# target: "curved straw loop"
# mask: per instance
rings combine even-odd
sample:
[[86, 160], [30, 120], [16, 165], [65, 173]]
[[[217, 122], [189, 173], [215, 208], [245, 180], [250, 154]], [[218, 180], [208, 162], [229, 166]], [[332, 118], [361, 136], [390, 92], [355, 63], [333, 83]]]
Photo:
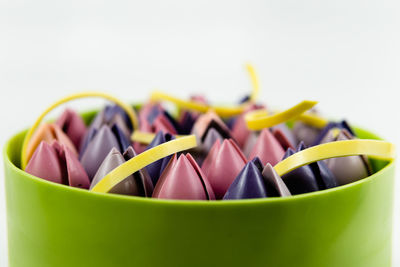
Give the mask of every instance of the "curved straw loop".
[[259, 96], [260, 89], [259, 88], [259, 83], [256, 72], [254, 68], [251, 64], [247, 63], [245, 66], [249, 74], [253, 89], [251, 94], [250, 97], [249, 101], [254, 102], [256, 102]]
[[296, 119], [308, 125], [321, 129], [325, 127], [328, 123], [328, 120], [317, 115], [312, 113], [304, 113], [300, 115], [296, 118]]
[[[155, 133], [144, 132], [137, 130], [131, 134], [131, 141], [138, 142], [146, 145], [150, 144], [156, 135]], [[180, 138], [188, 136], [189, 135], [173, 135], [177, 138]]]
[[212, 106], [194, 101], [181, 99], [158, 91], [153, 91], [150, 97], [151, 100], [155, 101], [159, 101], [159, 100], [171, 102], [177, 106], [181, 108], [197, 111], [203, 113], [205, 113], [210, 110], [214, 110], [219, 116], [224, 117], [229, 117], [238, 115], [242, 113], [247, 105], [242, 105], [230, 107], [216, 106]]
[[295, 118], [311, 108], [319, 102], [315, 101], [305, 100], [300, 103], [286, 110], [272, 115], [268, 115], [268, 113], [264, 110], [257, 110], [250, 112], [245, 115], [245, 120], [248, 128], [252, 130], [262, 130], [260, 129], [271, 127]]
[[107, 193], [116, 185], [132, 174], [136, 172], [150, 164], [156, 161], [172, 154], [192, 148], [196, 146], [196, 137], [193, 135], [188, 136], [166, 142], [151, 149], [147, 150], [127, 161], [121, 165], [114, 169], [109, 173], [92, 188], [90, 191]]
[[138, 129], [138, 120], [135, 112], [132, 107], [124, 103], [117, 98], [102, 92], [83, 92], [71, 95], [70, 95], [59, 100], [54, 103], [45, 110], [38, 118], [33, 125], [28, 131], [25, 137], [23, 144], [21, 156], [21, 165], [22, 169], [25, 169], [28, 160], [26, 154], [27, 147], [30, 139], [37, 128], [46, 115], [52, 110], [58, 106], [69, 101], [81, 98], [92, 97], [98, 97], [106, 99], [111, 101], [118, 105], [126, 112], [130, 119], [132, 123], [134, 129]]
[[138, 142], [142, 144], [146, 144], [147, 145], [151, 143], [155, 136], [155, 134], [153, 133], [144, 132], [137, 130], [138, 131], [134, 131], [131, 136], [131, 141]]
[[207, 111], [212, 110], [216, 112], [219, 116], [224, 117], [230, 117], [239, 115], [243, 113], [248, 104], [252, 102], [256, 102], [259, 95], [259, 84], [257, 76], [254, 67], [250, 64], [246, 64], [245, 66], [249, 74], [252, 85], [252, 91], [250, 95], [249, 101], [237, 106], [213, 106], [202, 103], [195, 101], [181, 99], [159, 91], [153, 91], [150, 97], [150, 100], [157, 101], [167, 101], [173, 103], [180, 108], [182, 108], [197, 111], [202, 113], [206, 113]]
[[274, 168], [280, 176], [284, 175], [297, 168], [314, 162], [331, 158], [361, 155], [366, 155], [384, 160], [393, 160], [395, 157], [395, 146], [391, 143], [378, 140], [356, 139], [358, 140], [350, 140], [338, 141], [322, 144], [305, 149], [296, 153], [275, 165]]

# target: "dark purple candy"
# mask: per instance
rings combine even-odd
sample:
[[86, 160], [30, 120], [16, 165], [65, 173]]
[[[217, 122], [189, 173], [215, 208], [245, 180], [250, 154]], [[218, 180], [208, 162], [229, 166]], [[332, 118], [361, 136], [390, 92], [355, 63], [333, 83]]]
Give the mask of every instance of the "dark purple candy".
[[105, 108], [104, 117], [106, 121], [110, 121], [114, 118], [116, 114], [120, 114], [124, 120], [125, 123], [131, 131], [133, 128], [133, 126], [131, 121], [129, 117], [125, 111], [118, 105], [113, 105], [111, 106], [106, 106]]
[[333, 173], [323, 161], [320, 161], [310, 164], [310, 166], [312, 169], [318, 183], [319, 189], [322, 190], [336, 187], [337, 185], [336, 179]]
[[[282, 178], [289, 190], [293, 195], [305, 193], [309, 192], [318, 191], [319, 189], [317, 181], [312, 169], [309, 165], [307, 165], [298, 168], [282, 176]], [[295, 153], [290, 147], [284, 155], [283, 160]], [[299, 151], [305, 146], [301, 142], [297, 150]]]
[[242, 104], [248, 102], [250, 99], [250, 95], [245, 95], [247, 96], [242, 97], [239, 102], [239, 104]]
[[[317, 161], [319, 162], [312, 163], [307, 166], [310, 166], [313, 172], [315, 177], [318, 184], [319, 190], [322, 190], [332, 188], [337, 186], [336, 178], [335, 177], [326, 164], [322, 161]], [[297, 152], [302, 150], [306, 148], [303, 142], [300, 142], [300, 143], [297, 149]]]
[[223, 198], [224, 200], [235, 199], [264, 198], [267, 197], [267, 194], [263, 178], [261, 173], [262, 165], [259, 159], [256, 158], [246, 164], [239, 174], [232, 183], [225, 194]]
[[225, 121], [224, 121], [227, 126], [230, 130], [232, 130], [235, 123], [238, 117], [236, 116], [237, 117], [232, 117], [230, 118]]
[[193, 116], [190, 112], [186, 111], [187, 112], [184, 112], [183, 116], [180, 122], [180, 130], [179, 134], [186, 135], [191, 133], [193, 126], [195, 122], [195, 118]]
[[117, 125], [118, 124], [114, 124], [111, 129], [111, 130], [115, 136], [117, 140], [119, 145], [119, 149], [121, 152], [126, 150], [131, 144], [129, 139], [122, 131]]
[[[173, 155], [165, 157], [164, 158], [154, 162], [145, 167], [151, 179], [154, 186], [155, 186], [161, 174], [170, 160], [172, 156]], [[165, 134], [161, 131], [159, 131], [154, 138], [151, 143], [147, 146], [146, 150], [150, 149], [161, 144], [172, 140], [175, 139], [171, 134], [167, 133]]]

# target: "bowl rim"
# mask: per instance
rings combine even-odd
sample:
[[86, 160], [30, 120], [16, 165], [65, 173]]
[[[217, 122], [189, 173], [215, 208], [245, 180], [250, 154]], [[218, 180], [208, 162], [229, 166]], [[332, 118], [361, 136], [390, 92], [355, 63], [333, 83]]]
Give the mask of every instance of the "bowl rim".
[[[284, 197], [274, 197], [260, 198], [229, 200], [215, 200], [211, 201], [207, 200], [187, 200], [161, 199], [148, 197], [132, 196], [109, 193], [105, 193], [93, 192], [89, 190], [56, 183], [37, 177], [26, 172], [14, 164], [9, 155], [12, 148], [11, 145], [16, 139], [23, 135], [25, 136], [28, 130], [29, 129], [27, 129], [20, 131], [8, 138], [3, 149], [3, 154], [5, 169], [10, 169], [25, 178], [30, 179], [38, 185], [53, 188], [52, 190], [65, 190], [72, 193], [81, 194], [90, 197], [94, 197], [117, 201], [139, 202], [148, 204], [182, 206], [192, 205], [199, 206], [229, 206], [248, 205], [272, 203], [289, 203], [293, 201], [305, 200], [317, 197], [322, 197], [337, 192], [341, 192], [353, 189], [374, 181], [379, 177], [381, 173], [386, 171], [390, 168], [393, 168], [396, 160], [394, 159], [390, 160], [382, 169], [371, 175], [358, 181], [328, 189]], [[379, 136], [363, 128], [353, 127], [358, 130], [365, 132], [377, 139], [381, 139]]]

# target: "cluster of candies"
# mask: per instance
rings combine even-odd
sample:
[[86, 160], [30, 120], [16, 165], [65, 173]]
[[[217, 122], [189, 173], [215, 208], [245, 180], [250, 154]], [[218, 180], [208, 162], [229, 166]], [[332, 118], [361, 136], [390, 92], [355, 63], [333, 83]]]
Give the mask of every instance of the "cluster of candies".
[[[320, 128], [302, 121], [292, 121], [291, 128], [285, 122], [251, 131], [245, 116], [258, 111], [265, 112], [266, 107], [255, 103], [247, 98], [240, 103], [241, 110], [238, 114], [227, 116], [215, 109], [209, 109], [202, 112], [181, 106], [175, 116], [163, 107], [161, 101], [151, 100], [136, 110], [138, 117], [138, 128], [136, 129], [124, 109], [117, 105], [107, 106], [97, 114], [88, 127], [78, 113], [68, 109], [53, 123], [42, 123], [30, 140], [26, 148], [27, 165], [25, 171], [41, 178], [58, 183], [91, 190], [114, 169], [140, 154], [162, 144], [191, 134], [196, 136], [197, 146], [156, 160], [126, 177], [107, 191], [111, 193], [167, 199], [195, 199], [200, 200], [261, 198], [293, 195], [327, 189], [359, 180], [372, 174], [368, 159], [362, 155], [332, 158], [302, 166], [280, 177], [273, 167], [290, 156], [309, 147], [334, 141], [356, 139], [354, 132], [346, 121], [324, 123]], [[206, 99], [194, 96], [191, 101], [200, 105], [207, 105]]]

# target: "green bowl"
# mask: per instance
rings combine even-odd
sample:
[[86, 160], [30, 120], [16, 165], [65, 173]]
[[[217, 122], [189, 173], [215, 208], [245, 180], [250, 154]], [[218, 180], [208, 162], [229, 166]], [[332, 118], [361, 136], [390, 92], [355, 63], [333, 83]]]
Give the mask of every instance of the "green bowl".
[[[46, 181], [28, 174], [20, 169], [20, 153], [25, 131], [10, 138], [4, 150], [8, 232], [9, 258], [10, 267], [119, 266], [161, 267], [166, 266], [220, 266], [327, 267], [374, 267], [391, 266], [392, 207], [393, 203], [394, 162], [371, 161], [377, 173], [360, 181], [332, 189], [285, 198], [272, 198], [230, 201], [175, 201], [95, 193]], [[362, 138], [378, 138], [369, 132], [358, 129], [357, 134]]]

